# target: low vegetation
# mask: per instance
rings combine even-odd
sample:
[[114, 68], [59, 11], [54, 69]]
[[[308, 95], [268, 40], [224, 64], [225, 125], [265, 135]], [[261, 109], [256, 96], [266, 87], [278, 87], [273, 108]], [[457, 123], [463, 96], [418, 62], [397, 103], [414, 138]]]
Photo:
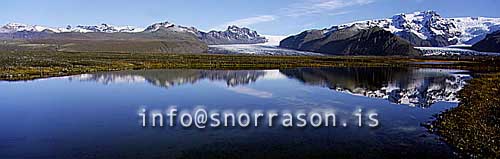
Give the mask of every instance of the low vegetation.
[[481, 75], [478, 77], [471, 80], [468, 86], [459, 92], [459, 97], [461, 101], [460, 105], [455, 108], [438, 115], [438, 119], [432, 124], [432, 129], [442, 136], [445, 141], [449, 143], [469, 157], [488, 158], [500, 158], [500, 73], [493, 74]]

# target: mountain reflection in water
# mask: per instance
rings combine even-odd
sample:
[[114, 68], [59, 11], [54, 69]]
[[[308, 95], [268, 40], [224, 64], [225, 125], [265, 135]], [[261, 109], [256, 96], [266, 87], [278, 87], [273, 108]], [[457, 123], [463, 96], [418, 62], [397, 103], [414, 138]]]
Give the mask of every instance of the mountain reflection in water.
[[174, 69], [170, 70], [151, 70], [129, 71], [110, 72], [91, 74], [84, 74], [70, 77], [70, 80], [90, 81], [94, 81], [106, 84], [113, 83], [120, 83], [147, 82], [157, 86], [166, 88], [186, 84], [193, 84], [200, 80], [207, 79], [214, 81], [226, 81], [227, 85], [230, 86], [245, 85], [255, 81], [266, 74], [266, 71], [258, 70], [181, 70]]
[[462, 74], [456, 70], [432, 69], [389, 68], [301, 68], [299, 69], [283, 70], [279, 71], [291, 78], [295, 78], [307, 84], [327, 87], [333, 90], [340, 91], [356, 95], [360, 95], [370, 97], [386, 99], [394, 103], [401, 104], [407, 104], [411, 106], [427, 107], [438, 101], [455, 102], [459, 101], [456, 97], [458, 91], [463, 88], [467, 80], [471, 78], [469, 74]]
[[393, 103], [411, 105], [409, 106], [428, 107], [435, 103], [440, 101], [451, 102], [457, 102], [456, 96], [458, 91], [463, 88], [467, 80], [471, 78], [469, 74], [456, 70], [434, 69], [402, 68], [298, 68], [296, 69], [270, 70], [163, 70], [143, 70], [110, 72], [78, 75], [69, 77], [70, 80], [87, 81], [94, 81], [105, 84], [114, 83], [118, 83], [147, 82], [155, 86], [167, 88], [185, 84], [193, 84], [201, 80], [207, 79], [213, 81], [225, 81], [228, 87], [232, 87], [249, 84], [257, 81], [260, 79], [268, 79], [285, 78], [296, 79], [305, 84], [330, 88], [331, 90], [374, 98], [379, 98], [386, 99]]

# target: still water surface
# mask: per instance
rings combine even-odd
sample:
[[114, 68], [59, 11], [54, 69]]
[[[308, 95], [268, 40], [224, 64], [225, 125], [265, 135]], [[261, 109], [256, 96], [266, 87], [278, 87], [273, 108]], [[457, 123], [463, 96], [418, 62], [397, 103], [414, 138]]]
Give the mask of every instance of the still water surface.
[[[457, 106], [456, 94], [471, 77], [468, 72], [459, 70], [402, 68], [300, 68], [283, 70], [148, 70], [100, 73], [18, 82], [0, 82], [0, 158], [224, 158], [330, 158], [334, 156], [346, 157], [371, 158], [375, 156], [412, 158], [417, 157], [449, 157], [453, 155], [453, 150], [419, 124], [434, 120], [432, 116], [444, 110]], [[320, 109], [335, 109], [339, 115], [349, 114], [358, 108], [377, 111], [380, 125], [376, 128], [350, 126], [344, 127], [312, 128], [255, 127], [249, 128], [212, 128], [204, 129], [172, 127], [154, 128], [142, 128], [137, 113], [141, 107], [163, 110], [174, 104], [180, 109], [191, 109], [202, 104], [206, 109], [225, 110], [285, 110], [290, 111]]]

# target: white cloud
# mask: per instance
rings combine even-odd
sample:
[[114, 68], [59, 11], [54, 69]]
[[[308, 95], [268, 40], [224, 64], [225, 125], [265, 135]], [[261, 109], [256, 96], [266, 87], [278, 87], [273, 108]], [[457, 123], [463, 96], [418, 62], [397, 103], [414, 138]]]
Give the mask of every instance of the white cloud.
[[352, 12], [344, 9], [349, 7], [360, 6], [369, 4], [374, 2], [376, 0], [304, 0], [303, 2], [297, 3], [292, 4], [287, 7], [278, 9], [277, 13], [273, 15], [264, 15], [244, 18], [228, 22], [227, 22], [212, 29], [213, 30], [222, 30], [231, 25], [246, 27], [260, 23], [273, 21], [284, 16], [295, 17], [318, 14], [323, 14], [331, 16], [336, 16], [346, 14]]
[[234, 25], [243, 27], [247, 27], [252, 25], [264, 22], [268, 22], [271, 21], [276, 20], [277, 17], [272, 15], [262, 15], [260, 16], [250, 17], [227, 22], [213, 29], [217, 29], [218, 30], [226, 28], [228, 26]]
[[313, 14], [328, 13], [332, 14], [331, 12], [337, 13], [338, 16], [341, 13], [345, 14], [346, 13], [350, 11], [338, 11], [340, 10], [349, 7], [356, 6], [360, 6], [372, 3], [375, 1], [373, 0], [306, 0], [306, 1], [299, 3], [297, 3], [293, 4], [286, 8], [283, 8], [282, 11], [284, 15], [294, 17], [309, 15]]
[[270, 98], [274, 95], [273, 94], [269, 92], [263, 91], [258, 90], [247, 87], [228, 87], [227, 89], [236, 93], [248, 95], [257, 97], [262, 98]]
[[328, 13], [329, 16], [335, 16], [347, 14], [353, 12], [351, 11], [340, 11], [338, 12]]

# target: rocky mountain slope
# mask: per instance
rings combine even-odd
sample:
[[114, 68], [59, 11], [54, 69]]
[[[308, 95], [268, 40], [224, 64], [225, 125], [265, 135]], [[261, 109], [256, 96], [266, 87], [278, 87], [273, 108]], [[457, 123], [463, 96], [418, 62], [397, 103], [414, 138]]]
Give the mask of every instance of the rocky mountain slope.
[[484, 39], [473, 45], [473, 49], [476, 50], [486, 52], [500, 52], [500, 31], [496, 31], [496, 32], [486, 35], [486, 36]]
[[297, 35], [288, 37], [280, 42], [280, 47], [305, 51], [317, 52], [326, 54], [339, 55], [377, 55], [381, 56], [386, 55], [418, 55], [418, 51], [414, 49], [412, 45], [407, 41], [393, 34], [378, 27], [362, 28], [356, 25], [351, 25], [353, 26], [339, 29], [335, 31], [326, 32], [323, 30], [311, 30], [303, 32]]
[[408, 14], [404, 13], [398, 14], [386, 19], [382, 19], [359, 21], [340, 25], [332, 26], [331, 28], [319, 30], [316, 34], [322, 31], [322, 34], [327, 34], [356, 25], [360, 28], [367, 29], [375, 27], [381, 28], [409, 41], [411, 43], [416, 46], [431, 46], [438, 47], [442, 46], [466, 44], [470, 45], [475, 43], [484, 38], [486, 34], [491, 33], [500, 29], [500, 18], [471, 17], [451, 18], [445, 18], [434, 11], [424, 11], [422, 12], [416, 12]]

